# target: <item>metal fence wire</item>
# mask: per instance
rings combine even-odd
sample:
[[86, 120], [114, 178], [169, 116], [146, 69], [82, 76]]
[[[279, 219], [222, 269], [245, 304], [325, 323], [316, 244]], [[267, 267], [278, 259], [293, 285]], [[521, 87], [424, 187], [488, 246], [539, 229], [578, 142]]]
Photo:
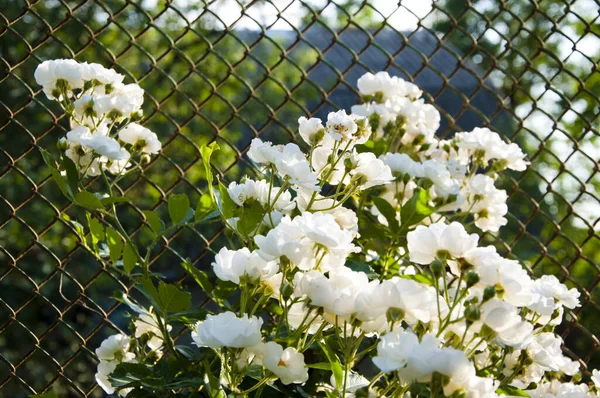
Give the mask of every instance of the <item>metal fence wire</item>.
[[[146, 89], [143, 124], [158, 133], [165, 150], [141, 173], [123, 180], [118, 188], [133, 201], [120, 207], [126, 228], [139, 243], [148, 242], [141, 209], [153, 209], [166, 214], [166, 195], [185, 191], [194, 202], [206, 188], [199, 151], [201, 144], [217, 141], [221, 148], [212, 164], [226, 182], [255, 172], [243, 154], [255, 136], [281, 143], [294, 139], [299, 115], [321, 116], [357, 102], [356, 79], [367, 71], [385, 70], [420, 85], [442, 114], [440, 137], [486, 125], [525, 148], [532, 165], [526, 172], [509, 174], [501, 181], [509, 196], [509, 223], [499, 235], [485, 235], [483, 240], [497, 246], [505, 255], [519, 259], [535, 274], [551, 273], [582, 292], [582, 306], [568, 314], [558, 333], [565, 339], [565, 352], [588, 367], [600, 367], [600, 235], [599, 104], [600, 6], [594, 0], [448, 0], [432, 1], [352, 0], [216, 0], [212, 1], [116, 0], [0, 0], [0, 320], [0, 396], [20, 397], [54, 390], [60, 396], [103, 396], [93, 379], [97, 362], [93, 351], [106, 336], [128, 327], [123, 306], [110, 297], [131, 287], [99, 264], [78, 244], [77, 230], [85, 215], [62, 198], [36, 147], [52, 148], [69, 127], [57, 106], [46, 99], [32, 77], [36, 66], [45, 59], [72, 58], [112, 67]], [[184, 228], [164, 240], [153, 255], [152, 269], [171, 281], [188, 284], [173, 251], [189, 257], [197, 268], [209, 268], [213, 253], [224, 244], [223, 231], [214, 226], [196, 229]], [[182, 329], [180, 339], [190, 338]]]

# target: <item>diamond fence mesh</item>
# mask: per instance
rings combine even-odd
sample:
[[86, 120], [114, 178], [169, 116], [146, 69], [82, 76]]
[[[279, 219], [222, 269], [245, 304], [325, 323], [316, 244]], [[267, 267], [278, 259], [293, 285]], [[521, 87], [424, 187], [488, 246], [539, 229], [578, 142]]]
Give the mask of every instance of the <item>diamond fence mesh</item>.
[[[200, 145], [217, 140], [222, 149], [212, 164], [226, 182], [255, 172], [243, 154], [255, 136], [281, 143], [295, 138], [296, 119], [303, 115], [325, 116], [328, 111], [349, 106], [357, 101], [356, 79], [366, 71], [386, 70], [420, 85], [442, 114], [440, 137], [485, 125], [523, 146], [533, 164], [526, 172], [507, 175], [502, 183], [509, 194], [509, 223], [500, 234], [483, 237], [510, 257], [517, 258], [535, 274], [551, 273], [582, 291], [582, 306], [569, 315], [559, 331], [565, 341], [565, 352], [589, 367], [600, 366], [600, 271], [599, 70], [600, 19], [598, 2], [590, 0], [515, 0], [510, 2], [489, 0], [393, 1], [382, 0], [160, 1], [97, 0], [53, 1], [0, 0], [0, 265], [0, 396], [14, 397], [55, 390], [60, 396], [102, 396], [102, 391], [95, 384], [95, 349], [107, 335], [128, 327], [122, 306], [112, 298], [119, 291], [129, 291], [128, 283], [100, 265], [79, 244], [77, 220], [85, 220], [85, 214], [67, 203], [51, 180], [36, 147], [52, 148], [69, 127], [58, 108], [47, 100], [32, 77], [39, 62], [60, 57], [100, 63], [118, 70], [147, 90], [143, 124], [159, 134], [165, 150], [140, 173], [124, 179], [118, 188], [133, 201], [121, 207], [125, 228], [138, 243], [149, 242], [142, 209], [153, 209], [166, 214], [166, 195], [183, 191], [196, 201], [206, 187], [199, 151]], [[176, 262], [188, 256], [198, 268], [210, 268], [211, 254], [226, 242], [221, 229], [210, 227], [184, 228], [164, 239], [153, 255], [152, 269], [171, 281], [189, 282]], [[212, 305], [198, 293], [196, 305]]]

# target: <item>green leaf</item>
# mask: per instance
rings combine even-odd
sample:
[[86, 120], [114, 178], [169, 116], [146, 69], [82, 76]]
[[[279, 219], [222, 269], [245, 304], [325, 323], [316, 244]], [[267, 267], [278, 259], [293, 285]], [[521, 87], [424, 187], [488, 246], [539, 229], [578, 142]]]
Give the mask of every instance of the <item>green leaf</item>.
[[399, 275], [400, 277], [408, 280], [412, 280], [417, 282], [431, 286], [434, 286], [434, 283], [430, 275], [425, 274], [405, 275]]
[[319, 369], [322, 370], [331, 371], [331, 364], [326, 362], [321, 362], [319, 363], [307, 364], [306, 366], [309, 368]]
[[168, 200], [168, 209], [170, 217], [172, 222], [176, 225], [184, 221], [187, 215], [190, 208], [190, 202], [188, 197], [184, 194], [172, 194]]
[[73, 198], [73, 194], [70, 188], [67, 184], [67, 183], [58, 170], [54, 168], [50, 168], [50, 170], [54, 180], [57, 184], [62, 192], [64, 196], [71, 200], [75, 200]]
[[151, 229], [154, 233], [156, 235], [158, 235], [163, 232], [165, 228], [165, 224], [164, 223], [161, 219], [155, 212], [147, 210], [146, 209], [143, 213]]
[[90, 192], [86, 191], [81, 191], [75, 195], [74, 202], [80, 206], [90, 209], [94, 210], [99, 209], [103, 209], [104, 207], [101, 201], [95, 195]]
[[235, 212], [238, 207], [228, 194], [227, 189], [219, 180], [219, 188], [220, 198], [221, 212], [226, 219], [233, 217]]
[[129, 199], [123, 196], [112, 196], [110, 197], [100, 198], [101, 203], [105, 206], [114, 204], [123, 203], [129, 203], [130, 201]]
[[38, 149], [41, 154], [44, 161], [46, 165], [53, 169], [56, 169], [56, 161], [52, 155], [45, 149], [40, 147], [38, 147]]
[[[209, 193], [205, 192], [200, 198], [197, 205], [195, 212], [195, 221], [201, 221], [214, 210], [214, 205], [211, 197]], [[209, 189], [213, 189], [210, 186]]]
[[516, 396], [523, 397], [531, 397], [526, 392], [516, 387], [512, 386], [508, 385], [510, 386], [506, 386], [496, 389], [496, 393], [500, 395]]
[[122, 362], [118, 364], [116, 368], [109, 376], [109, 380], [114, 387], [123, 387], [128, 386], [132, 383], [141, 383], [153, 377], [153, 371], [149, 366], [139, 363]]
[[177, 321], [183, 323], [187, 325], [194, 324], [199, 321], [204, 320], [209, 312], [206, 308], [195, 308], [186, 311], [174, 313], [168, 316], [169, 321]]
[[319, 341], [318, 343], [321, 348], [325, 354], [330, 363], [334, 378], [337, 386], [341, 386], [343, 382], [344, 372], [343, 368], [335, 352], [332, 348], [327, 342], [323, 343]]
[[104, 241], [105, 237], [104, 228], [102, 224], [96, 219], [90, 217], [89, 213], [86, 213], [91, 234], [93, 246], [96, 247], [100, 241]]
[[123, 242], [121, 237], [112, 227], [106, 227], [106, 242], [108, 246], [110, 254], [111, 262], [116, 263], [120, 259], [123, 247]]
[[140, 289], [152, 303], [156, 307], [164, 313], [173, 312], [177, 313], [187, 311], [191, 305], [191, 297], [190, 293], [184, 292], [179, 286], [172, 284], [168, 284], [164, 282], [159, 282], [158, 290], [150, 279], [146, 279], [141, 282], [143, 289]]
[[161, 305], [159, 301], [159, 296], [158, 291], [150, 279], [143, 279], [140, 285], [135, 286], [139, 291], [143, 293], [145, 297], [149, 300], [154, 308], [161, 311]]
[[367, 275], [370, 280], [378, 279], [380, 275], [376, 273], [370, 265], [358, 262], [350, 259], [346, 261], [346, 266], [356, 272], [363, 272]]
[[69, 157], [63, 156], [61, 162], [60, 169], [66, 172], [68, 184], [72, 192], [78, 192], [79, 188], [79, 173], [75, 164]]
[[203, 145], [201, 146], [200, 151], [204, 166], [206, 175], [206, 179], [208, 183], [209, 189], [212, 187], [214, 178], [213, 177], [210, 161], [213, 152], [220, 149], [218, 144], [214, 141], [209, 146]]
[[265, 211], [262, 206], [258, 201], [252, 200], [248, 204], [244, 203], [243, 211], [238, 221], [237, 226], [238, 231], [243, 235], [247, 236], [254, 232], [263, 220], [264, 219]]
[[137, 262], [138, 255], [137, 257], [137, 249], [130, 244], [131, 243], [126, 243], [123, 252], [123, 265], [125, 270], [129, 275], [135, 267]]
[[194, 279], [206, 294], [210, 296], [213, 290], [213, 287], [206, 273], [194, 267], [192, 263], [187, 259], [181, 263], [182, 268]]
[[373, 200], [374, 203], [377, 208], [386, 219], [389, 227], [394, 234], [399, 230], [399, 224], [396, 218], [397, 214], [396, 211], [389, 202], [382, 198], [378, 197], [374, 197]]
[[51, 391], [41, 394], [32, 394], [27, 397], [31, 398], [58, 398], [58, 394], [56, 392]]
[[403, 205], [400, 212], [401, 214], [401, 229], [406, 231], [409, 227], [418, 223], [435, 212], [435, 208], [429, 204], [430, 196], [428, 191], [418, 187], [414, 192], [413, 196]]
[[235, 283], [228, 281], [223, 281], [219, 279], [216, 287], [213, 291], [213, 297], [218, 300], [225, 300], [231, 296], [237, 289], [239, 287]]
[[158, 291], [158, 301], [162, 309], [165, 313], [170, 312], [182, 312], [188, 310], [191, 305], [191, 294], [182, 290], [179, 286], [162, 282], [159, 282]]

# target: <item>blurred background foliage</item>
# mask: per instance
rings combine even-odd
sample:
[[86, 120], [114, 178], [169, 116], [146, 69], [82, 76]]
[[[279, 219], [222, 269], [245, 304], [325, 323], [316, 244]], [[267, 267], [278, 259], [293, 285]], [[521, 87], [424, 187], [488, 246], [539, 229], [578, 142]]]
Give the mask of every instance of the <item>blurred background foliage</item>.
[[[594, 1], [545, 1], [440, 0], [426, 8], [402, 1], [387, 15], [385, 2], [352, 0], [300, 2], [294, 1], [134, 1], [0, 0], [0, 296], [0, 396], [18, 397], [51, 389], [61, 396], [102, 396], [93, 379], [96, 363], [93, 351], [106, 336], [128, 326], [123, 310], [111, 296], [129, 287], [78, 247], [77, 231], [86, 214], [69, 206], [49, 176], [36, 147], [51, 148], [70, 129], [57, 106], [46, 99], [32, 77], [39, 62], [60, 57], [100, 63], [126, 75], [126, 82], [136, 81], [145, 89], [144, 124], [159, 135], [165, 149], [142, 173], [125, 178], [119, 187], [133, 202], [120, 208], [127, 230], [142, 244], [148, 240], [141, 210], [152, 208], [166, 215], [166, 195], [185, 191], [194, 203], [205, 188], [199, 146], [216, 140], [222, 149], [212, 163], [227, 182], [255, 172], [243, 154], [255, 136], [281, 143], [294, 139], [299, 115], [325, 116], [328, 111], [356, 102], [355, 79], [369, 68], [387, 69], [424, 86], [428, 100], [440, 107], [443, 120], [440, 136], [484, 124], [524, 146], [533, 166], [526, 172], [507, 175], [501, 183], [509, 194], [509, 224], [498, 236], [487, 235], [482, 239], [521, 261], [536, 274], [551, 273], [582, 291], [583, 306], [574, 312], [580, 322], [566, 322], [561, 330], [568, 352], [594, 368], [600, 366], [599, 336], [600, 184], [598, 157], [600, 73], [598, 69], [600, 24]], [[206, 269], [226, 238], [218, 226], [180, 230], [157, 247], [152, 268], [170, 280], [188, 284], [173, 251], [192, 259], [196, 267]], [[244, 10], [274, 6], [286, 29]], [[391, 23], [393, 12], [402, 12], [418, 21], [415, 25]], [[380, 37], [397, 36], [397, 51], [386, 48]], [[435, 62], [440, 52], [453, 61], [442, 70]], [[374, 67], [371, 50], [378, 51], [385, 62]], [[413, 70], [401, 63], [411, 57], [419, 61]], [[294, 2], [296, 23], [285, 17]], [[427, 70], [434, 71], [439, 82], [431, 86]], [[335, 53], [344, 50], [348, 66]]]

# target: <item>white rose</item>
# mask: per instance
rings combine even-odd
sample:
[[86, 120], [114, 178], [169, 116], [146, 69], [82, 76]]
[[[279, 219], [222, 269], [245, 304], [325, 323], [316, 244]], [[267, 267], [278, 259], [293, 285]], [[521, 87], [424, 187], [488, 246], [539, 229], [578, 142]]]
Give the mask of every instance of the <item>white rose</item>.
[[156, 134], [148, 129], [136, 123], [131, 123], [119, 132], [119, 139], [124, 142], [133, 145], [138, 150], [144, 153], [155, 154], [159, 152], [162, 146]]
[[260, 318], [253, 316], [249, 318], [245, 315], [239, 319], [235, 313], [227, 311], [216, 315], [207, 315], [206, 320], [198, 322], [194, 327], [192, 331], [191, 336], [197, 346], [202, 347], [219, 348], [224, 347], [243, 348], [253, 346], [261, 342], [262, 338], [260, 327], [264, 321]]
[[289, 347], [285, 349], [280, 345], [274, 342], [268, 342], [257, 348], [261, 353], [263, 366], [280, 378], [281, 382], [286, 385], [293, 383], [305, 383], [308, 379], [308, 370], [304, 361], [304, 355], [300, 353], [293, 347]]
[[462, 258], [470, 250], [477, 246], [479, 236], [475, 234], [468, 235], [462, 223], [454, 222], [448, 225], [442, 221], [428, 226], [421, 225], [407, 234], [408, 247], [411, 261], [421, 264], [427, 265], [434, 261], [440, 251], [447, 252], [454, 259]]
[[305, 142], [310, 145], [313, 146], [319, 143], [322, 139], [322, 137], [318, 140], [317, 134], [321, 131], [323, 131], [322, 136], [324, 133], [324, 128], [321, 119], [317, 118], [312, 118], [308, 119], [305, 117], [301, 117], [298, 119], [299, 127], [299, 133]]
[[266, 261], [256, 252], [250, 252], [248, 248], [244, 248], [237, 250], [229, 250], [224, 246], [215, 257], [215, 261], [212, 264], [214, 272], [219, 279], [232, 282], [238, 284], [240, 283], [240, 278], [245, 276], [254, 280], [272, 277], [278, 271], [279, 267], [275, 261]]

